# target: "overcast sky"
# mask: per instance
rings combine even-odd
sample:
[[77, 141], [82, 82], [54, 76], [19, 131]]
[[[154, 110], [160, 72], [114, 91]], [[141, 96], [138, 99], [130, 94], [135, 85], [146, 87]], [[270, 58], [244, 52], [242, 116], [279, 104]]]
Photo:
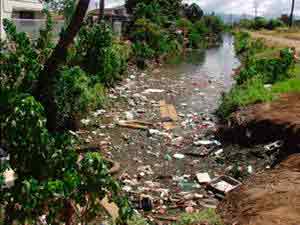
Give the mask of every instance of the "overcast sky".
[[[184, 0], [184, 2], [190, 3], [194, 2], [198, 4], [207, 12], [211, 12], [213, 11], [217, 13], [236, 14], [254, 14], [254, 0]], [[292, 0], [256, 0], [259, 5], [258, 11], [260, 15], [269, 16], [278, 16], [284, 13], [289, 14]], [[124, 4], [124, 0], [106, 0], [106, 7], [111, 7], [119, 5]], [[300, 1], [296, 2], [296, 7], [295, 14], [300, 15]], [[97, 0], [92, 0], [92, 7], [96, 5]]]

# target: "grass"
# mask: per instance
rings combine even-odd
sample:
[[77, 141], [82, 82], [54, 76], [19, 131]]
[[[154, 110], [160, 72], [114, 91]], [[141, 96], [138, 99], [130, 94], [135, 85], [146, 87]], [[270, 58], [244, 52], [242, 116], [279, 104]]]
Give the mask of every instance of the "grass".
[[181, 215], [179, 221], [173, 225], [197, 225], [201, 223], [203, 223], [211, 225], [222, 225], [220, 217], [217, 215], [214, 209], [206, 209], [202, 211], [197, 213], [186, 213]]
[[300, 92], [300, 79], [298, 78], [293, 78], [291, 79], [277, 83], [272, 87], [272, 93], [275, 94], [287, 93], [294, 92]]
[[222, 99], [221, 105], [217, 111], [217, 114], [223, 119], [227, 119], [231, 114], [232, 113], [240, 108], [248, 106], [248, 105], [263, 102], [271, 101], [274, 97], [270, 91], [264, 87], [264, 85], [263, 81], [259, 78], [255, 78], [246, 82], [245, 84], [238, 86], [233, 87], [229, 93], [224, 95]]
[[[180, 215], [178, 221], [172, 225], [196, 225], [204, 223], [206, 224], [213, 225], [222, 225], [220, 217], [217, 215], [214, 209], [205, 209], [201, 211], [194, 213], [185, 213]], [[134, 215], [132, 219], [128, 223], [128, 225], [149, 225], [145, 219], [140, 216], [136, 215]]]

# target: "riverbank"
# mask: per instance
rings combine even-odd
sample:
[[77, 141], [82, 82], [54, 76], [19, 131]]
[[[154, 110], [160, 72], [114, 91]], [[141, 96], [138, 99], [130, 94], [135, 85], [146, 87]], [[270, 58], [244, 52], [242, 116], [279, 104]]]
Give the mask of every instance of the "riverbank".
[[[146, 71], [130, 70], [128, 78], [114, 88], [110, 90], [109, 97], [111, 103], [103, 110], [98, 110], [90, 114], [86, 119], [82, 120], [83, 126], [78, 132], [85, 147], [90, 145], [92, 149], [100, 149], [104, 156], [120, 163], [121, 169], [117, 175], [124, 185], [123, 189], [129, 196], [134, 208], [150, 221], [170, 223], [182, 213], [187, 212], [196, 212], [208, 208], [216, 208], [220, 201], [220, 197], [210, 190], [206, 184], [199, 182], [196, 174], [207, 173], [211, 179], [226, 175], [236, 178], [242, 181], [253, 173], [261, 170], [270, 165], [272, 160], [270, 156], [265, 154], [263, 146], [258, 146], [250, 148], [242, 148], [237, 145], [223, 143], [215, 136], [218, 129], [218, 120], [214, 113], [219, 104], [219, 100], [223, 92], [229, 91], [233, 83], [232, 71], [241, 64], [234, 54], [233, 37], [225, 35], [222, 44], [218, 47], [191, 52], [182, 63], [162, 66], [158, 65]], [[147, 199], [147, 207], [141, 203], [141, 198]]]
[[[299, 110], [299, 72], [297, 62], [290, 63], [286, 54], [293, 54], [279, 47], [270, 49], [263, 39], [254, 40], [244, 32], [237, 35], [236, 50], [242, 54], [242, 65], [236, 74], [237, 83], [233, 88], [230, 93], [223, 97], [221, 107], [228, 106], [223, 112], [232, 112], [227, 114], [225, 129], [220, 129], [220, 134], [225, 140], [243, 145], [252, 146], [262, 143], [267, 154], [272, 154], [275, 159], [273, 165], [274, 169], [258, 173], [245, 182], [241, 187], [231, 192], [219, 206], [219, 211], [225, 224], [263, 225], [268, 224], [299, 224], [299, 217], [294, 209], [299, 207], [299, 196], [295, 193], [298, 188], [297, 181], [300, 177], [299, 173], [299, 154], [299, 140], [298, 124]], [[233, 108], [232, 103], [236, 104]]]

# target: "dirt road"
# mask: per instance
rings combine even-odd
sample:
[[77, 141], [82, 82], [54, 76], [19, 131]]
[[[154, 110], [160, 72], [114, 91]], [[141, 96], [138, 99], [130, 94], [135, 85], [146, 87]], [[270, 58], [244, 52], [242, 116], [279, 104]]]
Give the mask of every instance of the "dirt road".
[[266, 40], [268, 45], [272, 46], [289, 47], [295, 47], [297, 52], [300, 53], [300, 40], [298, 40], [282, 37], [273, 33], [268, 34], [256, 32], [250, 32], [251, 36], [255, 38], [262, 38]]

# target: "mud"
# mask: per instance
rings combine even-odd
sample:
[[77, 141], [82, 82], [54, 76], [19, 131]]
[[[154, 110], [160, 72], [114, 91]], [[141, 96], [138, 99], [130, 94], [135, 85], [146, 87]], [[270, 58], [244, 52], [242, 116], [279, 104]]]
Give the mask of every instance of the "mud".
[[[225, 35], [220, 46], [206, 50], [190, 52], [181, 63], [161, 66], [156, 64], [151, 70], [144, 72], [131, 68], [128, 73], [128, 78], [110, 91], [107, 107], [92, 113], [83, 121], [83, 126], [78, 132], [84, 145], [99, 147], [104, 156], [120, 163], [120, 169], [118, 177], [124, 184], [123, 190], [128, 193], [134, 207], [152, 221], [157, 215], [170, 216], [188, 210], [199, 210], [205, 207], [215, 208], [219, 202], [219, 198], [206, 188], [206, 185], [200, 185], [196, 179], [196, 174], [208, 172], [212, 178], [226, 174], [242, 180], [254, 173], [263, 169], [271, 163], [272, 159], [262, 146], [242, 148], [237, 145], [230, 145], [220, 142], [215, 134], [218, 129], [218, 120], [213, 114], [219, 103], [222, 92], [229, 90], [233, 84], [232, 71], [239, 66], [239, 61], [234, 54], [233, 37]], [[179, 121], [171, 121], [177, 126], [173, 129], [167, 131], [164, 127], [165, 120], [160, 117], [160, 104], [162, 100], [176, 108]], [[120, 120], [133, 120], [150, 122], [149, 129], [132, 129], [119, 126]], [[141, 208], [140, 199], [143, 194], [150, 195], [153, 202], [153, 209], [147, 212]], [[211, 141], [208, 145], [196, 143], [203, 140]]]

